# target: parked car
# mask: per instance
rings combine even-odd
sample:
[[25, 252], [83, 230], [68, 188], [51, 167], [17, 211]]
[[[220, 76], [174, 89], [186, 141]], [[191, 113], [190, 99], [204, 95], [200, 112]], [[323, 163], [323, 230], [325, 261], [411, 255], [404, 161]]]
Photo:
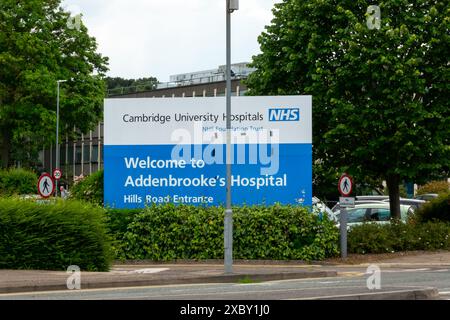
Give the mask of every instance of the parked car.
[[[403, 205], [408, 205], [412, 207], [414, 211], [421, 207], [422, 205], [426, 203], [426, 201], [424, 200], [414, 199], [404, 198], [400, 198], [400, 204]], [[385, 200], [382, 202], [389, 202], [389, 199]]]
[[[363, 204], [376, 203], [380, 203], [384, 204], [385, 203], [384, 201], [374, 200], [355, 200], [355, 205]], [[331, 208], [332, 212], [336, 212], [340, 210], [340, 205], [338, 201], [332, 209]]]
[[317, 197], [313, 197], [312, 202], [313, 211], [319, 212], [323, 214], [326, 214], [331, 221], [333, 221], [337, 222], [336, 216], [334, 212], [322, 201], [318, 198]]
[[[383, 224], [389, 223], [392, 217], [390, 210], [389, 203], [369, 203], [365, 204], [359, 204], [352, 208], [347, 208], [347, 228], [367, 222], [371, 222]], [[400, 205], [401, 215], [401, 221], [406, 222], [408, 218], [414, 211], [412, 207], [408, 205]], [[339, 221], [341, 211], [338, 211], [334, 213]]]
[[378, 201], [382, 201], [390, 198], [389, 197], [388, 195], [362, 195], [360, 196], [356, 196], [355, 199], [358, 200], [365, 200]]
[[419, 200], [430, 201], [438, 197], [438, 194], [434, 193], [427, 193], [429, 194], [424, 194], [415, 196], [414, 198]]

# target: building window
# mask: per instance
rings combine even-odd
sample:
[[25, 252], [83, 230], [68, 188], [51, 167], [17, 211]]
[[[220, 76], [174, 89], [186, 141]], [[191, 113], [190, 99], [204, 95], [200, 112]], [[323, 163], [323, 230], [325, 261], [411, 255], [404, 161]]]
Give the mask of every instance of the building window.
[[60, 145], [59, 152], [60, 152], [60, 156], [59, 161], [60, 165], [64, 165], [66, 162], [66, 150], [65, 145]]
[[90, 161], [90, 146], [89, 144], [85, 144], [84, 146], [83, 161], [85, 163], [89, 163]]
[[92, 155], [91, 162], [96, 163], [98, 162], [98, 145], [93, 145], [92, 148]]
[[82, 158], [82, 151], [81, 146], [77, 146], [76, 148], [75, 161], [76, 164], [81, 164]]
[[67, 160], [68, 164], [72, 165], [73, 163], [73, 153], [74, 151], [73, 146], [74, 145], [70, 144], [68, 150], [68, 158]]

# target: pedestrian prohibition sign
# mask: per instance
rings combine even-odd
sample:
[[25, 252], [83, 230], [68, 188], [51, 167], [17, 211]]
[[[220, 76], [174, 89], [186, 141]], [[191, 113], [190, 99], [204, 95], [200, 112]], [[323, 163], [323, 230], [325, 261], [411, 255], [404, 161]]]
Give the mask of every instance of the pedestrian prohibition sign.
[[353, 183], [352, 178], [348, 175], [344, 173], [340, 178], [338, 184], [338, 189], [340, 193], [343, 197], [345, 197], [349, 196], [352, 192], [353, 187]]
[[39, 179], [38, 184], [38, 191], [42, 198], [47, 198], [49, 197], [54, 193], [55, 185], [52, 178], [51, 177], [48, 173], [43, 173]]

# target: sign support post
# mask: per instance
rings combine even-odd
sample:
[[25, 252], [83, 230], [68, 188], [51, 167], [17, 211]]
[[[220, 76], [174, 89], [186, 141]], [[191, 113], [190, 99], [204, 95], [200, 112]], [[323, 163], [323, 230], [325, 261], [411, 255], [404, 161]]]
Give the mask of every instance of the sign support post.
[[354, 199], [347, 197], [352, 193], [353, 185], [353, 181], [351, 177], [345, 173], [340, 177], [338, 184], [338, 190], [342, 197], [345, 197], [340, 200], [340, 244], [341, 258], [343, 259], [347, 258], [347, 223], [348, 219], [347, 214], [347, 206], [349, 206], [346, 202], [350, 203], [350, 207], [354, 205]]
[[225, 273], [229, 274], [233, 273], [233, 224], [231, 192], [231, 13], [239, 8], [238, 0], [226, 0], [226, 127], [227, 131], [226, 144], [226, 206], [224, 222], [224, 265]]
[[340, 244], [341, 258], [343, 259], [347, 258], [347, 212], [346, 208], [341, 208], [340, 215]]

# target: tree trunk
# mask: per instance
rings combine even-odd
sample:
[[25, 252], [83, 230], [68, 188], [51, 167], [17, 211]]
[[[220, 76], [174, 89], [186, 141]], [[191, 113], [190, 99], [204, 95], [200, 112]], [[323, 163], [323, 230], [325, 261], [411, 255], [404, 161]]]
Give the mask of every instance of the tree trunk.
[[399, 188], [400, 179], [399, 175], [392, 174], [387, 176], [387, 185], [389, 192], [389, 199], [391, 216], [393, 219], [400, 220], [401, 218], [400, 204], [399, 193], [400, 195]]
[[7, 168], [9, 164], [11, 147], [10, 134], [9, 132], [4, 131], [2, 137], [2, 143], [0, 148], [1, 156], [1, 160], [0, 167], [5, 168]]

